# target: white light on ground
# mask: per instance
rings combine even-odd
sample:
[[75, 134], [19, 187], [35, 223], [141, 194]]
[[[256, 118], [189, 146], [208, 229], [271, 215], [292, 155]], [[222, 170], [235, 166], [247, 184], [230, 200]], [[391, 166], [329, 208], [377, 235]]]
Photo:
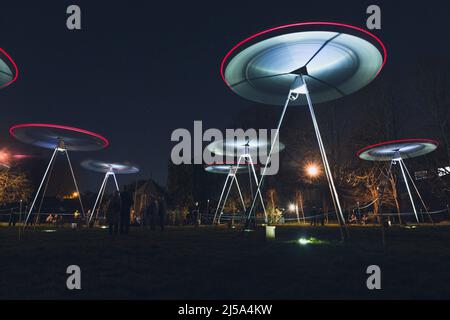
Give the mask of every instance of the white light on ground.
[[266, 231], [266, 239], [275, 239], [275, 228], [277, 227], [273, 226], [267, 226], [265, 227]]
[[305, 238], [300, 238], [298, 241], [300, 245], [306, 245], [311, 242], [307, 239]]

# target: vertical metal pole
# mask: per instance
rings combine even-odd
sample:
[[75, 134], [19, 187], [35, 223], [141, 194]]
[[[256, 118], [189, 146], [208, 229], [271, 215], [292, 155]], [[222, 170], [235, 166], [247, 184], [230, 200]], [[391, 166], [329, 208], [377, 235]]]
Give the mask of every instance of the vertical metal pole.
[[230, 176], [230, 174], [229, 172], [225, 181], [224, 186], [221, 193], [217, 206], [213, 219], [213, 224], [215, 223], [217, 214], [219, 210], [225, 190]]
[[[434, 226], [434, 222], [430, 213], [419, 191], [406, 165], [403, 160], [404, 159], [400, 159], [405, 170], [408, 175], [411, 182], [422, 204], [424, 209], [428, 215], [431, 222]], [[423, 220], [423, 216], [422, 214], [422, 218]]]
[[[44, 194], [45, 195], [50, 181], [54, 166], [56, 161], [53, 161], [53, 162], [48, 172], [45, 185], [43, 192], [43, 196]], [[34, 228], [36, 228], [36, 226], [38, 223], [40, 216], [42, 205], [44, 200], [44, 196], [40, 198], [42, 199], [41, 200], [38, 209], [38, 211], [36, 215], [35, 221], [34, 225], [35, 224]]]
[[244, 201], [239, 184], [237, 179], [236, 174], [238, 172], [240, 164], [242, 160], [243, 157], [245, 162], [245, 156], [241, 155], [238, 160], [237, 165], [235, 171], [234, 179], [235, 179], [237, 187], [239, 194], [243, 207], [244, 213], [246, 210], [245, 201]]
[[[286, 112], [288, 107], [292, 92], [290, 89], [282, 111], [275, 133], [275, 138], [274, 136], [273, 141], [276, 141], [279, 135], [279, 132]], [[256, 193], [260, 193], [261, 186], [262, 186], [267, 168], [268, 163], [269, 164], [270, 160], [275, 144], [271, 143], [271, 146], [270, 151], [267, 157], [266, 164], [265, 162], [263, 173], [262, 171], [261, 178], [257, 186], [257, 190]], [[254, 209], [256, 202], [257, 197], [255, 196], [253, 199], [252, 204], [249, 210], [247, 217], [247, 224], [249, 223], [251, 215]]]
[[97, 221], [98, 221], [98, 217], [99, 211], [101, 207], [101, 203], [103, 202], [104, 194], [106, 189], [107, 183], [107, 181], [106, 181], [100, 197], [99, 203], [97, 207], [97, 212], [95, 218], [94, 225], [96, 220]]
[[246, 209], [245, 204], [241, 191], [238, 181], [235, 175], [235, 180], [238, 191], [242, 205], [243, 205], [243, 210], [245, 211]]
[[70, 170], [73, 178], [76, 189], [78, 196], [82, 212], [83, 219], [84, 217], [85, 219], [85, 214], [84, 209], [81, 198], [81, 194], [78, 188], [78, 187], [74, 173], [71, 163], [68, 153], [67, 149], [64, 149], [64, 151], [66, 155], [69, 165]]
[[106, 173], [103, 180], [99, 191], [95, 202], [88, 222], [90, 223], [94, 214], [96, 208], [101, 195], [104, 188], [105, 188], [107, 180], [108, 180], [108, 173]]
[[[227, 193], [226, 194], [225, 199], [224, 199], [222, 207], [219, 215], [218, 222], [220, 225], [220, 220], [223, 213], [223, 211], [232, 187], [234, 179], [235, 179], [235, 174], [232, 174], [231, 182], [230, 182]], [[230, 170], [232, 170], [231, 168]]]
[[401, 158], [400, 157], [399, 163], [404, 180], [405, 183], [407, 188], [408, 193], [411, 203], [417, 222], [420, 223], [417, 212], [414, 202], [407, 179]]
[[337, 207], [337, 211], [338, 221], [340, 216], [341, 220], [340, 221], [341, 233], [343, 240], [344, 238], [342, 231], [342, 226], [346, 227], [345, 219], [342, 210], [337, 191], [335, 186], [333, 177], [331, 171], [323, 142], [321, 136], [318, 124], [316, 118], [312, 102], [309, 93], [307, 85], [305, 78], [301, 75], [305, 88], [305, 93], [307, 100], [312, 120], [319, 146], [319, 150], [320, 150], [325, 170], [328, 180], [332, 195], [334, 198]]
[[[269, 223], [268, 222], [268, 217], [265, 206], [261, 191], [260, 189], [257, 194], [254, 197], [259, 196], [264, 213], [265, 219], [265, 224]], [[254, 167], [253, 161], [250, 154], [248, 154], [249, 162], [251, 163], [251, 167], [256, 185], [260, 184], [257, 176], [256, 171]], [[256, 220], [256, 217], [255, 218]]]
[[113, 176], [115, 183], [116, 188], [119, 193], [120, 191], [120, 189], [117, 181], [116, 176], [114, 172], [112, 172], [111, 175]]
[[[25, 220], [24, 229], [27, 224], [29, 218], [34, 207], [36, 201], [47, 175], [50, 168], [55, 158], [58, 149], [56, 146], [53, 153], [49, 163], [47, 167], [42, 180], [40, 184], [34, 199]], [[43, 194], [43, 198], [45, 195], [46, 194]]]

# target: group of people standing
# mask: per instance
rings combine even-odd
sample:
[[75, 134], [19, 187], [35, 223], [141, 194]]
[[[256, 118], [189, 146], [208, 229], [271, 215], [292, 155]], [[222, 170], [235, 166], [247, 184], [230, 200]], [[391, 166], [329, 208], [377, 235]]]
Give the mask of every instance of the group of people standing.
[[160, 196], [151, 200], [144, 208], [142, 212], [142, 225], [145, 227], [150, 227], [151, 231], [156, 229], [156, 224], [158, 224], [161, 231], [164, 231], [165, 227], [165, 220], [167, 213], [167, 205], [164, 196]]
[[106, 212], [106, 218], [109, 228], [109, 234], [129, 234], [130, 218], [130, 213], [133, 202], [132, 197], [130, 193], [125, 191], [124, 192], [120, 192], [116, 190], [113, 194], [107, 205]]

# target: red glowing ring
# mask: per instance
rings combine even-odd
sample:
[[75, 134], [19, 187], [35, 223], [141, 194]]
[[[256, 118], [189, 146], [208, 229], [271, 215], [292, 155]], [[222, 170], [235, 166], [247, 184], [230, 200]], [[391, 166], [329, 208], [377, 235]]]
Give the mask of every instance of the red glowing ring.
[[356, 154], [358, 157], [364, 152], [371, 149], [382, 146], [399, 143], [410, 143], [408, 142], [415, 143], [413, 142], [420, 143], [429, 143], [433, 144], [437, 147], [439, 146], [439, 142], [435, 140], [429, 139], [400, 139], [398, 140], [394, 140], [382, 142], [367, 146], [359, 150]]
[[18, 68], [16, 64], [9, 54], [4, 50], [1, 47], [0, 49], [0, 53], [2, 54], [8, 59], [14, 70], [14, 76], [12, 80], [8, 82], [1, 86], [0, 85], [0, 89], [4, 88], [10, 85], [16, 81], [19, 73]]
[[26, 124], [17, 124], [10, 127], [9, 132], [12, 137], [16, 138], [14, 131], [17, 129], [23, 128], [38, 127], [49, 128], [60, 129], [75, 132], [84, 134], [97, 138], [102, 141], [104, 145], [102, 147], [103, 149], [109, 146], [109, 140], [104, 137], [96, 133], [82, 129], [74, 127], [61, 125], [51, 124], [43, 124], [30, 123]]
[[226, 81], [224, 73], [225, 65], [228, 58], [240, 47], [251, 40], [265, 34], [282, 29], [300, 26], [315, 25], [328, 25], [335, 26], [344, 27], [359, 31], [364, 33], [368, 35], [374, 39], [381, 47], [383, 51], [383, 60], [382, 64], [376, 74], [375, 77], [380, 73], [386, 62], [387, 56], [387, 51], [385, 46], [381, 40], [376, 36], [370, 32], [362, 28], [347, 24], [334, 22], [303, 22], [299, 23], [296, 23], [279, 26], [262, 31], [252, 35], [241, 41], [232, 48], [225, 56], [221, 61], [220, 70], [221, 76], [223, 81], [233, 90], [230, 84]]

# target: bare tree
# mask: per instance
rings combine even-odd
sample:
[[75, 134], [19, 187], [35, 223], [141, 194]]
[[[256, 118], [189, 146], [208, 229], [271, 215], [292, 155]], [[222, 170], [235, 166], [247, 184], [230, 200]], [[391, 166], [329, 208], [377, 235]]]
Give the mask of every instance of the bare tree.
[[346, 200], [354, 203], [359, 202], [361, 206], [364, 206], [373, 203], [374, 213], [376, 215], [380, 212], [379, 203], [377, 200], [381, 197], [380, 185], [385, 187], [381, 200], [381, 204], [389, 207], [396, 208], [400, 220], [400, 211], [398, 197], [396, 189], [396, 181], [395, 177], [391, 172], [387, 163], [375, 162], [371, 165], [355, 169], [341, 170], [340, 176], [346, 181], [341, 183], [342, 186], [345, 183], [347, 187], [345, 194]]
[[31, 184], [27, 177], [23, 172], [15, 170], [5, 170], [0, 172], [0, 204], [8, 204], [18, 202], [21, 200], [26, 200], [30, 197], [32, 190]]

